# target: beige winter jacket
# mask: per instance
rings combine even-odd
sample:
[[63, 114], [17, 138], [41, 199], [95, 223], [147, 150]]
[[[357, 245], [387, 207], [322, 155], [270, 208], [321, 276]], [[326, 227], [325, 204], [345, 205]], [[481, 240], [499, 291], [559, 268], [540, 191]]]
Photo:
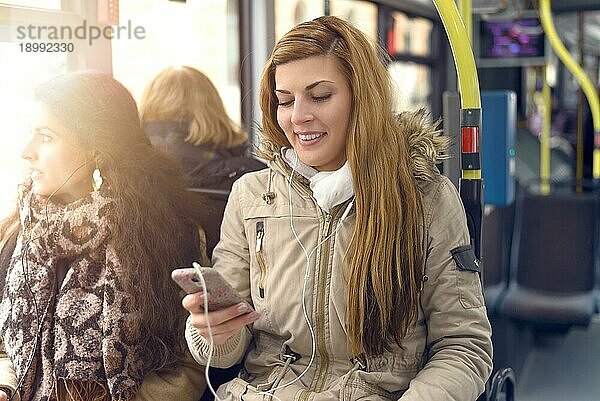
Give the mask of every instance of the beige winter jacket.
[[[340, 223], [340, 218], [348, 203], [340, 205], [327, 215], [316, 205], [306, 179], [295, 174], [289, 199], [287, 178], [291, 169], [279, 154], [274, 154], [269, 169], [247, 174], [235, 182], [225, 213], [220, 242], [213, 253], [213, 265], [262, 316], [259, 320], [216, 348], [211, 366], [227, 367], [244, 360], [244, 367], [239, 377], [219, 388], [217, 394], [225, 400], [263, 400], [260, 392], [275, 389], [274, 394], [282, 401], [300, 400], [329, 401], [339, 400], [472, 401], [482, 392], [491, 370], [492, 358], [491, 331], [483, 301], [477, 263], [470, 248], [464, 209], [454, 186], [435, 169], [436, 143], [433, 128], [425, 122], [422, 114], [403, 115], [404, 126], [407, 131], [425, 215], [427, 248], [424, 284], [421, 294], [418, 324], [408, 334], [402, 343], [403, 347], [365, 361], [352, 360], [347, 343], [346, 320], [346, 284], [343, 274], [342, 260], [355, 224], [354, 210]], [[208, 344], [189, 324], [185, 333], [192, 354], [200, 364], [206, 364]], [[290, 227], [290, 200], [293, 208], [293, 226], [300, 240], [309, 253], [335, 229], [340, 228], [312, 254], [306, 277], [307, 260]], [[303, 300], [315, 336], [304, 318]]]

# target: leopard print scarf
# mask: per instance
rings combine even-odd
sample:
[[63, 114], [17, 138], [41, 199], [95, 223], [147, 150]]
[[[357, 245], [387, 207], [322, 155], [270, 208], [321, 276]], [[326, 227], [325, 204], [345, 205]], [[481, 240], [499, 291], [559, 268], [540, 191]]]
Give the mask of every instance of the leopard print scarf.
[[[21, 396], [23, 401], [54, 400], [61, 384], [66, 382], [95, 384], [108, 390], [111, 400], [127, 400], [132, 398], [143, 380], [144, 374], [142, 360], [140, 317], [131, 301], [131, 296], [125, 292], [121, 279], [124, 268], [109, 241], [110, 235], [107, 219], [113, 204], [106, 187], [66, 206], [50, 203], [34, 194], [24, 185], [19, 196], [21, 229], [6, 277], [0, 309], [0, 325], [3, 343], [19, 378], [25, 375]], [[35, 347], [38, 324], [37, 315], [40, 319], [39, 342]], [[26, 367], [34, 349], [35, 353], [30, 368]], [[36, 309], [28, 285], [35, 297]]]

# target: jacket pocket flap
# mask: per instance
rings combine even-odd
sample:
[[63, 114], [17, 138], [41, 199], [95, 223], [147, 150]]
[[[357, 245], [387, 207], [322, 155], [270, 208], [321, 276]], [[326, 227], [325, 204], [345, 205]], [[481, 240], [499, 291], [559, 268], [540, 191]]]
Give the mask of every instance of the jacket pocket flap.
[[460, 270], [465, 271], [470, 271], [474, 272], [481, 273], [480, 261], [476, 257], [472, 248], [472, 245], [464, 245], [453, 249], [450, 251], [455, 262]]
[[[290, 209], [288, 205], [268, 205], [255, 205], [244, 208], [243, 217], [246, 220], [260, 218], [289, 218], [290, 214]], [[310, 209], [295, 205], [293, 205], [293, 211], [294, 219], [298, 218], [307, 217], [318, 218], [314, 209]]]

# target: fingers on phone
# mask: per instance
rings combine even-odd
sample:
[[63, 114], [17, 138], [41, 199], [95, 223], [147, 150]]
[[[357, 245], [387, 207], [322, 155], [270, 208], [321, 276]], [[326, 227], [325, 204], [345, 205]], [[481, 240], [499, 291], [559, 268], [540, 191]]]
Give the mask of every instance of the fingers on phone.
[[208, 323], [212, 326], [216, 326], [224, 323], [231, 320], [235, 320], [236, 318], [254, 311], [252, 307], [246, 303], [239, 303], [223, 309], [209, 313], [207, 317], [208, 319]]
[[219, 311], [211, 312], [208, 316], [208, 320], [204, 313], [192, 314], [190, 318], [190, 323], [197, 328], [200, 334], [205, 338], [209, 338], [207, 324], [210, 324], [213, 336], [220, 335], [227, 335], [227, 333], [234, 333], [243, 327], [256, 321], [260, 318], [260, 314], [250, 307], [243, 313], [239, 313], [239, 304]]
[[[210, 325], [213, 336], [221, 335], [225, 335], [236, 332], [245, 326], [254, 322], [259, 319], [260, 315], [256, 312], [251, 312], [244, 315], [231, 319], [219, 324]], [[208, 332], [208, 327], [205, 319], [199, 319], [196, 321], [192, 315], [191, 324], [197, 328], [201, 335], [207, 338], [209, 337]]]
[[192, 313], [204, 313], [204, 295], [201, 291], [197, 293], [191, 294], [186, 295], [182, 300], [182, 304], [185, 309]]

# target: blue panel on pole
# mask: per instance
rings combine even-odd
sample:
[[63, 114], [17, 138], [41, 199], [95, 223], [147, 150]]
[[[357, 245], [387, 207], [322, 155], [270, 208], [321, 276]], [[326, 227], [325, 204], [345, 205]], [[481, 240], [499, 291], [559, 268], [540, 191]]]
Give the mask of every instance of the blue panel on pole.
[[514, 200], [515, 194], [515, 146], [516, 124], [516, 94], [512, 91], [495, 91], [481, 91], [482, 111], [482, 176], [484, 180], [484, 203], [490, 205], [503, 206], [511, 204]]

